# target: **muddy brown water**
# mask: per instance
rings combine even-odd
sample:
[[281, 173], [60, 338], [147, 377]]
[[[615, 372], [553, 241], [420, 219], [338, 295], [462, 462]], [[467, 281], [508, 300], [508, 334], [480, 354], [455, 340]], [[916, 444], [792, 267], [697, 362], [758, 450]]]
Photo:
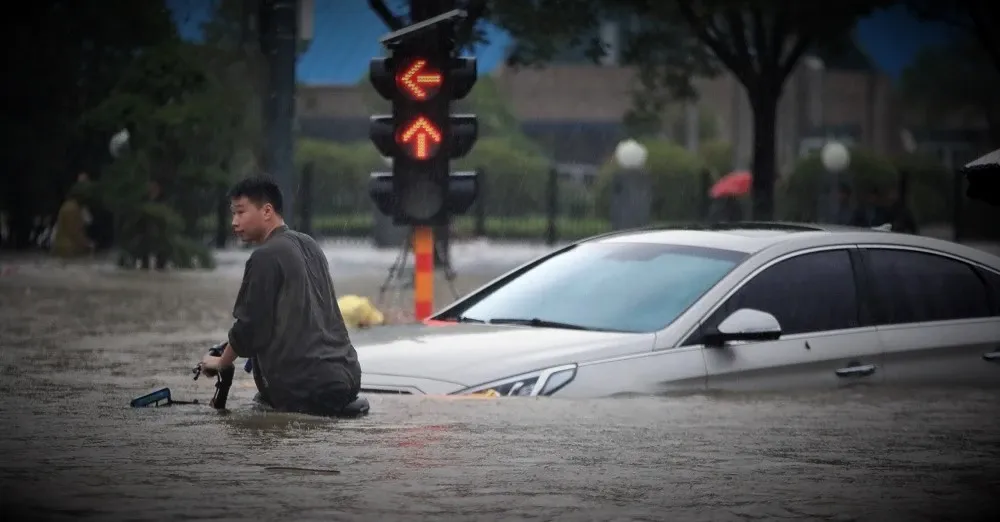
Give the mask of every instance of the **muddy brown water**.
[[[0, 280], [0, 493], [5, 520], [177, 520], [190, 518], [272, 520], [839, 520], [990, 520], [1000, 512], [1000, 421], [997, 392], [972, 390], [840, 391], [834, 393], [644, 397], [594, 400], [477, 400], [372, 396], [372, 414], [365, 419], [337, 421], [253, 410], [253, 382], [240, 371], [227, 415], [197, 405], [137, 410], [126, 407], [130, 398], [167, 385], [176, 398], [208, 400], [212, 391], [210, 380], [191, 381], [190, 368], [225, 332], [239, 277], [229, 272], [144, 274], [70, 265], [8, 271]], [[382, 276], [352, 276], [337, 279], [340, 293], [376, 294]], [[465, 291], [483, 282], [467, 278], [458, 285]]]

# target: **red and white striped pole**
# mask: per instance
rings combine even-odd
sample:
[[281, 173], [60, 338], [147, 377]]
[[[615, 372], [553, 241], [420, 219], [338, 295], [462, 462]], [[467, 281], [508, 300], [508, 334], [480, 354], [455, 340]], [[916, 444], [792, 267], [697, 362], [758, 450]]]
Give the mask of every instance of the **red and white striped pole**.
[[413, 243], [415, 273], [414, 278], [414, 309], [416, 321], [423, 321], [433, 313], [434, 258], [433, 253], [434, 249], [433, 230], [430, 226], [414, 226]]

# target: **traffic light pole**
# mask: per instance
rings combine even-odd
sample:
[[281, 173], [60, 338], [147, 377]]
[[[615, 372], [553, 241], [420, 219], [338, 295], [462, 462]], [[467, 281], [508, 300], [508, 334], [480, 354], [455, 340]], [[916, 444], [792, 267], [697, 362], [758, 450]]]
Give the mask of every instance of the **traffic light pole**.
[[298, 34], [298, 19], [297, 0], [260, 0], [261, 45], [267, 66], [267, 78], [263, 108], [263, 117], [265, 141], [263, 159], [265, 173], [271, 175], [282, 190], [285, 216], [294, 221], [296, 191], [293, 169], [293, 134], [295, 87], [296, 45]]
[[[475, 114], [451, 114], [452, 102], [465, 98], [478, 78], [475, 57], [456, 57], [455, 34], [470, 32], [468, 11], [455, 8], [456, 0], [409, 0], [409, 18], [405, 23], [390, 12], [382, 0], [368, 0], [373, 9], [392, 31], [378, 40], [391, 55], [373, 58], [370, 63], [370, 81], [381, 97], [392, 102], [392, 114], [372, 115], [369, 135], [380, 155], [393, 159], [391, 172], [376, 172], [371, 174], [369, 191], [373, 201], [381, 213], [392, 217], [395, 224], [412, 226], [410, 238], [414, 255], [414, 315], [420, 321], [429, 317], [433, 311], [435, 245], [433, 227], [447, 224], [453, 215], [465, 213], [474, 201], [478, 190], [476, 172], [451, 172], [449, 161], [466, 155], [477, 140], [478, 124]], [[481, 13], [484, 0], [473, 0], [474, 13]]]
[[434, 240], [433, 229], [429, 226], [414, 226], [412, 235], [414, 258], [414, 312], [416, 320], [421, 321], [429, 317], [433, 312], [434, 288]]
[[[420, 225], [413, 228], [414, 274], [414, 313], [416, 321], [422, 321], [430, 316], [433, 312], [435, 263], [434, 262], [434, 234], [432, 226]], [[418, 22], [443, 13], [454, 7], [454, 0], [409, 0], [411, 22]]]

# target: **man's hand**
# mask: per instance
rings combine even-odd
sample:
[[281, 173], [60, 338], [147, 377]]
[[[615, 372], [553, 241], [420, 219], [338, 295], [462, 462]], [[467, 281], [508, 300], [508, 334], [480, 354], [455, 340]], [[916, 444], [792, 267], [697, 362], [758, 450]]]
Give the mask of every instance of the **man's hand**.
[[203, 374], [209, 377], [215, 376], [221, 369], [232, 367], [236, 358], [235, 352], [227, 342], [221, 356], [215, 356], [210, 353], [206, 354], [199, 365]]
[[223, 358], [210, 355], [211, 354], [206, 354], [203, 358], [200, 364], [201, 365], [202, 373], [209, 377], [213, 377], [222, 369], [232, 365], [232, 363], [224, 364]]

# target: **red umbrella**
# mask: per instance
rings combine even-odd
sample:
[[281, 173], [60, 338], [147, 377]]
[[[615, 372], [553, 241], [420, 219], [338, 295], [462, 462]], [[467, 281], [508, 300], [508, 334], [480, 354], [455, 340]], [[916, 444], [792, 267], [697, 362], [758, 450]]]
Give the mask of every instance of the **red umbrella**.
[[712, 187], [710, 191], [711, 198], [734, 197], [743, 196], [750, 192], [752, 184], [752, 176], [750, 172], [746, 171], [734, 171], [718, 180]]

